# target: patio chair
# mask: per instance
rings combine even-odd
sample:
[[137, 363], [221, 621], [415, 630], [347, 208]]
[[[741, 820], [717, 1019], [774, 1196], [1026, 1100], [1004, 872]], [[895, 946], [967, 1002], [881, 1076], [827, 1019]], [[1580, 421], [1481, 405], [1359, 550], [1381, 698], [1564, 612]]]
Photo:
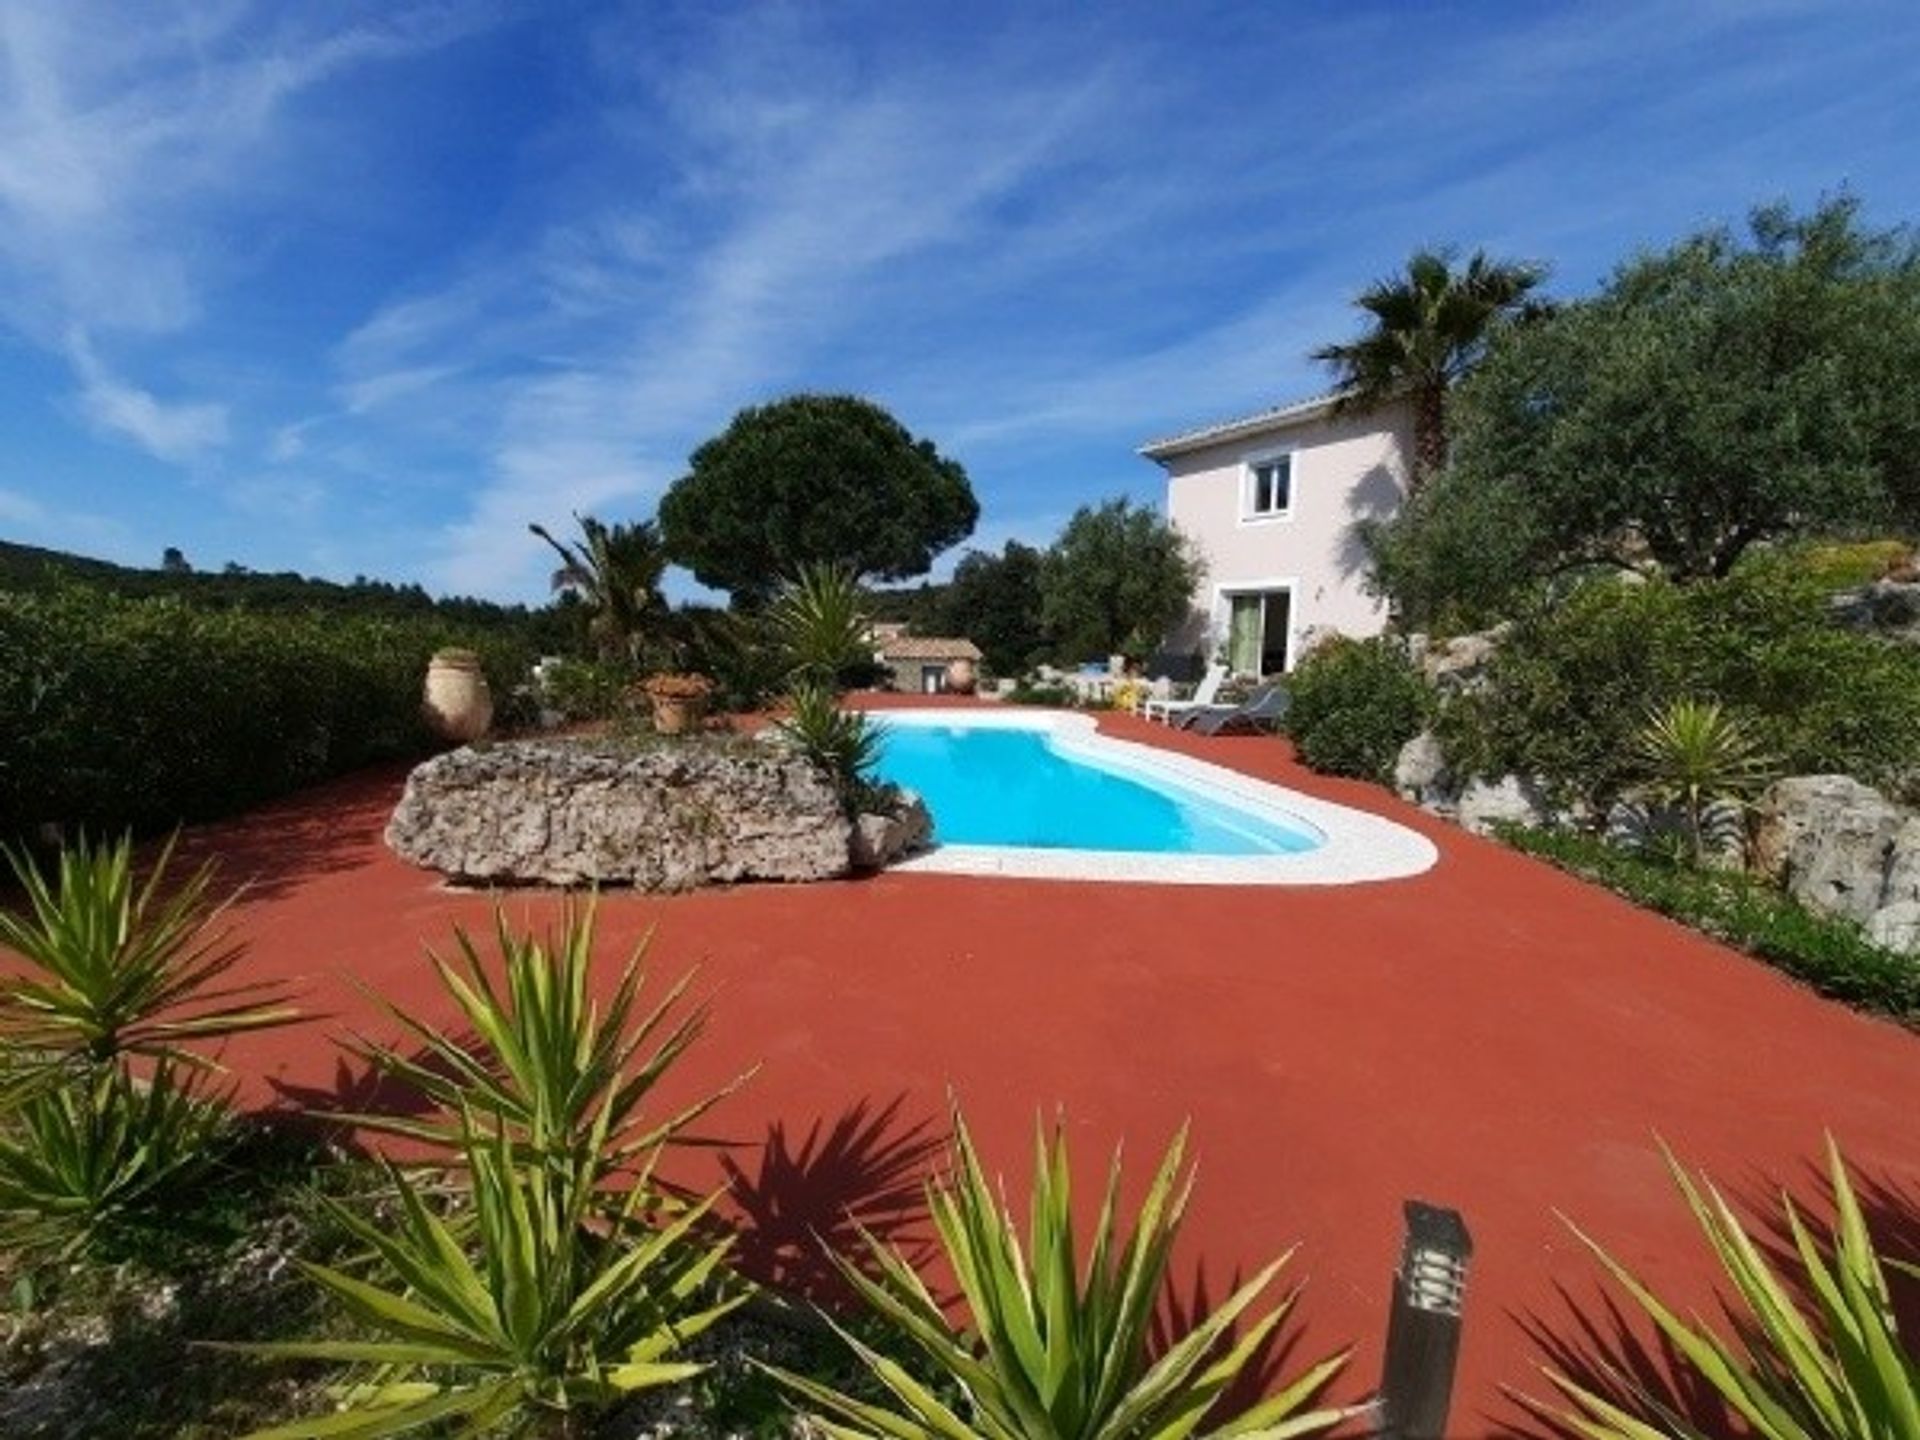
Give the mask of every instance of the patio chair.
[[1176, 716], [1211, 706], [1227, 676], [1227, 666], [1214, 665], [1209, 667], [1190, 699], [1180, 700], [1153, 698], [1144, 703], [1141, 713], [1149, 722], [1157, 718], [1162, 723], [1173, 724]]
[[1209, 736], [1242, 733], [1276, 732], [1289, 707], [1290, 697], [1284, 686], [1276, 684], [1260, 688], [1243, 704], [1209, 706], [1186, 712], [1176, 723], [1180, 729]]

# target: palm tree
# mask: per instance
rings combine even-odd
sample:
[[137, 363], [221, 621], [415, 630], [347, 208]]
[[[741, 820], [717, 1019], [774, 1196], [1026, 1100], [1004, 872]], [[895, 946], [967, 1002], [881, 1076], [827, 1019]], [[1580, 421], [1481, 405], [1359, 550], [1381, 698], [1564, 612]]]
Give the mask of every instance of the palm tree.
[[1441, 469], [1446, 459], [1446, 401], [1449, 388], [1478, 360], [1495, 325], [1504, 317], [1533, 313], [1539, 304], [1526, 298], [1545, 279], [1545, 267], [1525, 262], [1499, 262], [1478, 251], [1456, 272], [1451, 250], [1423, 250], [1410, 257], [1405, 272], [1373, 283], [1354, 303], [1373, 318], [1373, 327], [1353, 341], [1326, 345], [1313, 352], [1312, 358], [1333, 367], [1342, 394], [1335, 410], [1365, 409], [1405, 394], [1413, 401], [1415, 450], [1412, 488], [1417, 491]]
[[552, 547], [564, 562], [552, 575], [552, 589], [575, 591], [593, 612], [588, 629], [603, 657], [638, 662], [643, 645], [664, 623], [668, 609], [659, 587], [667, 562], [655, 522], [605, 524], [592, 516], [576, 516], [583, 537], [577, 542], [563, 543], [537, 522], [528, 529]]

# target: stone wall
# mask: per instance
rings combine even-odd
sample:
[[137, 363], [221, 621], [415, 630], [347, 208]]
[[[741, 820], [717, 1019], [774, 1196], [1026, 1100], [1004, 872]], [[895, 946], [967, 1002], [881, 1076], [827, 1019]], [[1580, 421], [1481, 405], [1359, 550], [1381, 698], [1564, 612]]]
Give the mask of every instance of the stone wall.
[[805, 760], [772, 745], [694, 741], [637, 748], [608, 742], [541, 740], [456, 749], [415, 768], [386, 831], [387, 844], [404, 859], [463, 881], [627, 884], [656, 892], [747, 881], [806, 881], [842, 876], [857, 864], [880, 865], [927, 839], [929, 827], [918, 799], [905, 796], [900, 814], [860, 828], [845, 815], [834, 788]]

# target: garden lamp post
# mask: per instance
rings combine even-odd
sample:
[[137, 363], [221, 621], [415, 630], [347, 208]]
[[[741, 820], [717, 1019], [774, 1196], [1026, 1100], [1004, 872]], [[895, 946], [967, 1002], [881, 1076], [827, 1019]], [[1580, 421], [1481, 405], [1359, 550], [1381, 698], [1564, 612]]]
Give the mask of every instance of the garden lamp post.
[[1439, 1440], [1444, 1434], [1457, 1362], [1467, 1262], [1472, 1252], [1472, 1240], [1459, 1212], [1410, 1200], [1405, 1203], [1406, 1233], [1399, 1270], [1395, 1275], [1386, 1342], [1376, 1435], [1394, 1440]]

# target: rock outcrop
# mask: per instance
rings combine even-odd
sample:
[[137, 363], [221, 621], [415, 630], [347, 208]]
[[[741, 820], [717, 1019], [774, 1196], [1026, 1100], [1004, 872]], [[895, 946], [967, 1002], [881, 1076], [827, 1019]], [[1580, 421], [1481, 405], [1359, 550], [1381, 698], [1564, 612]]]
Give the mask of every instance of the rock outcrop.
[[1773, 784], [1758, 803], [1753, 865], [1809, 908], [1864, 924], [1877, 942], [1914, 954], [1920, 947], [1913, 922], [1920, 902], [1920, 815], [1896, 804], [1873, 788], [1844, 775], [1793, 776]]
[[1544, 826], [1554, 819], [1554, 809], [1539, 785], [1525, 777], [1509, 774], [1494, 780], [1473, 779], [1461, 791], [1455, 807], [1455, 820], [1464, 828], [1476, 834], [1490, 834], [1497, 825], [1510, 824], [1528, 827]]
[[1831, 600], [1834, 615], [1842, 623], [1858, 629], [1872, 631], [1900, 643], [1920, 645], [1920, 581], [1885, 579], [1837, 594]]
[[1428, 682], [1443, 693], [1471, 692], [1483, 686], [1488, 667], [1513, 627], [1509, 620], [1488, 630], [1453, 637], [1443, 642], [1431, 642], [1420, 636], [1411, 650]]
[[[416, 766], [386, 830], [388, 846], [411, 862], [466, 881], [628, 884], [655, 892], [748, 881], [807, 881], [844, 875], [856, 862], [855, 824], [845, 816], [833, 787], [805, 760], [771, 747], [690, 743], [638, 748], [607, 742], [539, 740], [455, 750]], [[859, 849], [859, 859], [883, 864], [927, 837], [926, 810], [913, 802], [919, 820], [886, 818], [891, 845]]]
[[1399, 796], [1435, 814], [1452, 816], [1458, 797], [1458, 787], [1438, 738], [1431, 730], [1423, 730], [1403, 745], [1396, 759], [1393, 774], [1394, 789]]
[[853, 820], [849, 840], [849, 856], [853, 868], [862, 870], [882, 868], [928, 845], [932, 837], [932, 819], [924, 803], [913, 791], [897, 790], [895, 808], [889, 813], [862, 813]]

